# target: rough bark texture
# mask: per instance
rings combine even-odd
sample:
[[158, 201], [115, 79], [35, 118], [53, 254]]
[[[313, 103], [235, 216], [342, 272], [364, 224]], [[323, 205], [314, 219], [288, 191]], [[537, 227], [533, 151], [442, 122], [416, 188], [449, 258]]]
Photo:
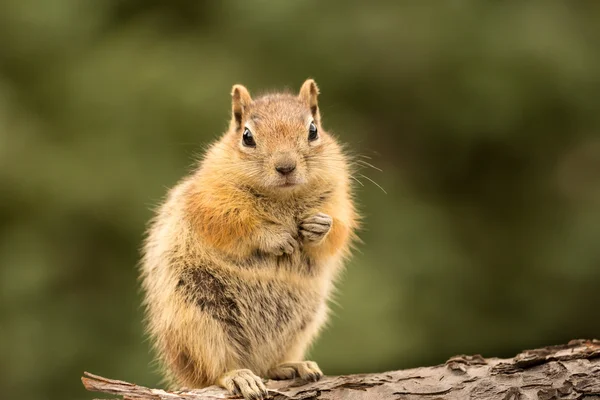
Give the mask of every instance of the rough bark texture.
[[[270, 394], [275, 400], [309, 399], [375, 399], [418, 400], [483, 399], [518, 400], [538, 399], [542, 400], [561, 399], [600, 400], [600, 340], [573, 340], [567, 344], [525, 351], [510, 359], [484, 358], [479, 355], [453, 357], [442, 365], [382, 373], [325, 377], [318, 382], [307, 384], [295, 381], [269, 381], [267, 385]], [[168, 392], [160, 389], [152, 389], [121, 381], [109, 379], [86, 373], [82, 381], [87, 390], [120, 395], [126, 400], [196, 400], [232, 398], [223, 390], [216, 387], [187, 391]]]

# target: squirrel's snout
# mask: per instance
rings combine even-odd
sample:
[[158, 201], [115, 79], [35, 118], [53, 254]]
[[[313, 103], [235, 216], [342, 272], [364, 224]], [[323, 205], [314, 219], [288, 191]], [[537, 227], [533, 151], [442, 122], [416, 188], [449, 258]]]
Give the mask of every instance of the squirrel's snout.
[[288, 163], [283, 163], [275, 166], [276, 171], [280, 174], [285, 176], [286, 175], [290, 174], [292, 172], [296, 169], [296, 163], [294, 162], [286, 162]]
[[281, 176], [285, 176], [290, 174], [296, 169], [297, 165], [296, 159], [293, 153], [285, 151], [287, 152], [279, 152], [275, 154], [274, 160], [274, 168]]

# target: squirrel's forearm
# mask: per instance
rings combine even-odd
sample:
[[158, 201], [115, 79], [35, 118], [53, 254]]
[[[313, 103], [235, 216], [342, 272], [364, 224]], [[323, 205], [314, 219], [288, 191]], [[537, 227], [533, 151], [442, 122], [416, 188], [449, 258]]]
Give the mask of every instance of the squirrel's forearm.
[[234, 208], [222, 212], [212, 209], [198, 210], [194, 219], [194, 230], [202, 237], [203, 241], [220, 250], [233, 256], [246, 256], [257, 250], [264, 251], [270, 251], [279, 239], [278, 234], [282, 234], [283, 228], [277, 229], [277, 225], [273, 223], [268, 223], [255, 212], [250, 212], [244, 209]]
[[195, 217], [194, 226], [195, 229], [205, 242], [216, 248], [229, 253], [239, 254], [251, 251], [253, 241], [260, 237], [261, 224], [256, 216], [243, 212], [243, 210], [232, 209], [224, 212], [219, 212], [216, 210], [199, 210]]
[[331, 256], [341, 251], [344, 251], [347, 245], [349, 237], [349, 228], [346, 223], [334, 217], [331, 229], [321, 244], [313, 249], [316, 254], [324, 256]]
[[358, 225], [357, 215], [350, 200], [347, 196], [343, 195], [338, 197], [335, 201], [325, 205], [319, 211], [328, 215], [332, 218], [331, 228], [323, 241], [316, 246], [312, 246], [306, 249], [314, 256], [327, 258], [339, 254], [347, 256], [350, 249], [351, 242], [354, 238], [354, 231]]

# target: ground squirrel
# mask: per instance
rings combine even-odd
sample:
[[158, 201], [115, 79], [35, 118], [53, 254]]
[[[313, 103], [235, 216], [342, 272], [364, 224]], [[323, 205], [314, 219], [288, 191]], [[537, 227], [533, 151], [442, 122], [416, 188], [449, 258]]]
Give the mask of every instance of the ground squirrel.
[[357, 217], [351, 194], [349, 161], [341, 147], [322, 127], [317, 100], [319, 90], [314, 80], [307, 79], [297, 95], [285, 93], [268, 94], [253, 100], [244, 85], [234, 85], [232, 91], [232, 117], [228, 131], [208, 149], [195, 171], [171, 190], [150, 226], [144, 248], [141, 275], [145, 298], [148, 331], [169, 379], [175, 385], [194, 388], [217, 384], [247, 399], [263, 398], [268, 394], [261, 378], [319, 380], [323, 374], [315, 362], [304, 360], [304, 353], [326, 320], [333, 283], [348, 255], [357, 225]]

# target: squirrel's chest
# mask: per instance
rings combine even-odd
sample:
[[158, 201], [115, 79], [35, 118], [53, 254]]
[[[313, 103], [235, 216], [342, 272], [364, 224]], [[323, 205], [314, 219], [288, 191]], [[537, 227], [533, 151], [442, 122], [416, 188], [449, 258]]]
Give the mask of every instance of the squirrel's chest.
[[319, 211], [322, 205], [326, 203], [331, 197], [331, 191], [314, 191], [313, 193], [307, 194], [301, 198], [295, 199], [291, 199], [286, 202], [277, 202], [265, 201], [258, 204], [262, 213], [266, 215], [274, 216], [278, 223], [287, 226], [291, 228], [295, 226], [304, 218]]

